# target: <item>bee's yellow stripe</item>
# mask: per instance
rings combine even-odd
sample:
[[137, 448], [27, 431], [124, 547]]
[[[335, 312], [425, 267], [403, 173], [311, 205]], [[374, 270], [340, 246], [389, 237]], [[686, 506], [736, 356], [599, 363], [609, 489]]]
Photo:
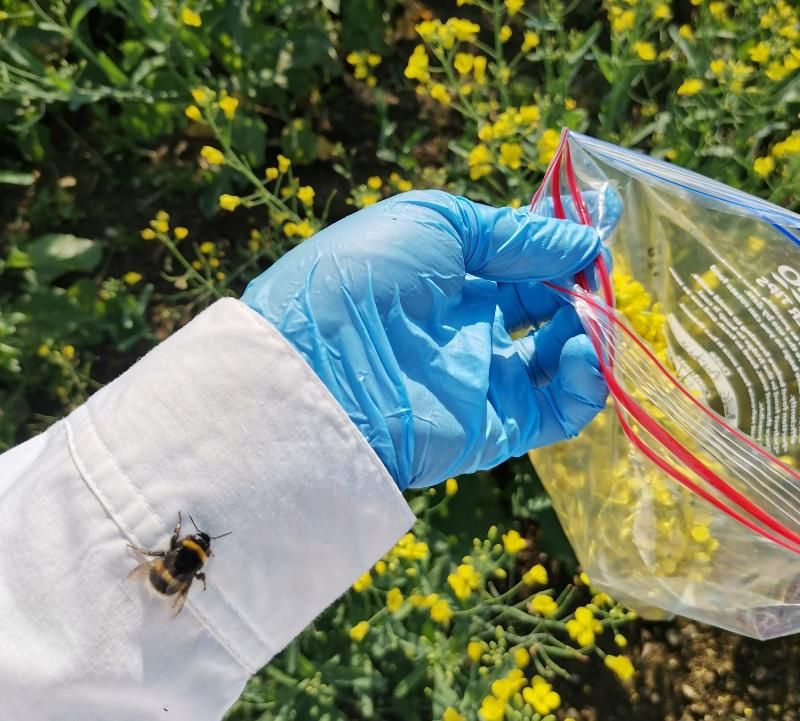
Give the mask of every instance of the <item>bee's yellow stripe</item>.
[[182, 545], [195, 551], [200, 557], [204, 564], [207, 560], [207, 555], [201, 546], [200, 546], [192, 540], [187, 538], [182, 540]]
[[156, 572], [167, 584], [171, 585], [175, 583], [175, 579], [165, 566], [162, 559], [158, 559], [154, 565], [153, 568]]

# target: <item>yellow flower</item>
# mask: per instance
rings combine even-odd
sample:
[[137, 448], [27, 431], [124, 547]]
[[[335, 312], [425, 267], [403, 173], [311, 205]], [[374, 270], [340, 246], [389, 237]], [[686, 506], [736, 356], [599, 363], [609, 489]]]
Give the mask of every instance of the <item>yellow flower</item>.
[[395, 587], [389, 590], [387, 595], [386, 608], [392, 613], [396, 613], [403, 606], [403, 595], [400, 589]]
[[770, 53], [770, 45], [766, 41], [762, 41], [757, 44], [748, 50], [748, 55], [752, 61], [761, 64], [765, 63], [769, 59]]
[[174, 235], [177, 240], [182, 240], [186, 238], [189, 234], [189, 230], [182, 226], [178, 226], [174, 228]]
[[156, 219], [151, 221], [150, 222], [151, 227], [156, 231], [160, 233], [166, 233], [169, 229], [169, 223], [165, 220]]
[[223, 194], [219, 196], [219, 204], [220, 208], [229, 211], [234, 211], [242, 203], [242, 199], [238, 196], [229, 194]]
[[[537, 105], [526, 105], [520, 107], [516, 119], [522, 124], [526, 124], [531, 125], [536, 123], [540, 120], [541, 114]], [[572, 100], [572, 108], [566, 108], [569, 109], [573, 109], [575, 104]]]
[[278, 178], [279, 173], [278, 168], [274, 167], [268, 167], [265, 171], [265, 176], [268, 181], [273, 181]]
[[364, 208], [376, 203], [381, 200], [381, 195], [376, 192], [367, 192], [369, 193], [364, 193], [357, 199], [357, 203], [358, 207]]
[[635, 23], [636, 16], [633, 10], [629, 9], [614, 15], [611, 22], [612, 28], [616, 33], [622, 33], [631, 30]]
[[223, 271], [220, 271], [215, 274], [215, 278], [219, 281], [223, 281], [225, 279], [226, 275]]
[[427, 82], [430, 76], [428, 71], [429, 59], [424, 45], [417, 45], [409, 59], [404, 72], [405, 77], [418, 80], [421, 83]]
[[530, 664], [531, 659], [530, 654], [527, 649], [523, 648], [519, 648], [514, 651], [514, 662], [516, 666], [520, 668], [524, 668]]
[[522, 49], [523, 54], [529, 52], [540, 44], [540, 38], [538, 34], [534, 31], [529, 31], [524, 33], [523, 38]]
[[155, 232], [151, 228], [146, 228], [140, 231], [140, 235], [143, 239], [148, 240], [153, 240], [156, 236]]
[[45, 344], [41, 344], [37, 350], [37, 355], [41, 357], [47, 357], [50, 353], [50, 349], [49, 345]]
[[[304, 239], [309, 237], [314, 234], [315, 230], [306, 218], [305, 219], [298, 223], [286, 223], [284, 226], [284, 232], [290, 237], [294, 235]], [[291, 235], [287, 229], [288, 226], [291, 226]]]
[[641, 60], [649, 62], [655, 60], [657, 56], [657, 52], [655, 47], [651, 42], [638, 41], [633, 44], [633, 49], [636, 54]]
[[522, 577], [523, 584], [532, 585], [546, 585], [549, 580], [547, 572], [544, 566], [540, 564], [536, 564], [525, 573]]
[[538, 141], [539, 159], [540, 163], [545, 164], [549, 163], [554, 156], [560, 140], [560, 134], [555, 129], [546, 129]]
[[510, 38], [512, 34], [512, 30], [510, 26], [504, 24], [500, 29], [499, 34], [499, 38], [501, 43], [507, 42]]
[[64, 345], [61, 349], [62, 355], [68, 360], [74, 359], [75, 354], [75, 350], [74, 346], [70, 345]]
[[578, 607], [575, 611], [574, 618], [566, 623], [566, 629], [571, 638], [577, 642], [582, 647], [594, 644], [596, 634], [602, 633], [602, 625], [594, 617], [591, 610], [586, 607]]
[[512, 17], [516, 15], [520, 11], [524, 5], [525, 0], [505, 0], [505, 5], [509, 16]]
[[704, 84], [703, 80], [696, 78], [691, 78], [684, 80], [677, 90], [677, 95], [688, 97], [696, 95], [704, 88]]
[[134, 285], [138, 283], [142, 280], [142, 276], [140, 273], [133, 271], [128, 271], [122, 276], [122, 280], [129, 285]]
[[184, 113], [187, 117], [193, 121], [199, 122], [203, 119], [202, 114], [200, 110], [196, 105], [190, 104], [185, 108]]
[[200, 27], [202, 24], [201, 16], [196, 12], [188, 8], [184, 7], [181, 12], [181, 22], [186, 25], [192, 27]]
[[482, 144], [477, 144], [470, 152], [468, 156], [468, 163], [471, 180], [477, 180], [491, 173], [493, 169], [492, 160], [493, 160], [491, 152], [487, 146]]
[[522, 691], [524, 701], [533, 708], [535, 712], [542, 715], [546, 715], [559, 708], [561, 701], [560, 695], [552, 689], [552, 686], [540, 676], [534, 676], [531, 686]]
[[776, 142], [771, 151], [775, 157], [781, 158], [800, 153], [800, 131], [794, 131], [793, 133], [782, 141]]
[[442, 83], [434, 83], [430, 89], [430, 97], [445, 105], [450, 105], [451, 99], [447, 89]]
[[224, 153], [218, 149], [208, 145], [201, 147], [200, 156], [210, 165], [222, 165], [225, 161]]
[[486, 79], [487, 57], [478, 54], [473, 61], [473, 76], [477, 85], [485, 85]]
[[505, 552], [513, 555], [524, 549], [528, 546], [528, 542], [515, 530], [511, 530], [506, 534], [502, 534], [502, 541]]
[[470, 641], [467, 646], [467, 655], [471, 662], [475, 663], [479, 663], [485, 650], [485, 643], [481, 641]]
[[614, 637], [614, 641], [616, 645], [620, 648], [624, 648], [628, 645], [628, 641], [624, 636], [620, 634], [616, 634]]
[[442, 721], [466, 721], [466, 717], [458, 712], [454, 707], [450, 706], [445, 709], [442, 717]]
[[537, 594], [532, 600], [529, 605], [529, 609], [534, 613], [541, 616], [549, 618], [554, 616], [557, 610], [558, 606], [552, 597], [545, 594]]
[[449, 624], [453, 616], [453, 612], [447, 601], [442, 599], [435, 602], [430, 609], [430, 615], [432, 620], [445, 626]]
[[454, 67], [460, 75], [466, 75], [471, 72], [474, 60], [474, 55], [470, 53], [459, 52], [455, 54], [454, 63]]
[[397, 173], [393, 171], [390, 175], [389, 179], [391, 183], [395, 188], [401, 192], [406, 192], [411, 190], [413, 186], [411, 182], [403, 178]]
[[709, 3], [708, 8], [710, 13], [717, 21], [722, 22], [727, 19], [726, 14], [726, 8], [725, 3], [717, 0]]
[[654, 18], [662, 20], [668, 20], [672, 18], [671, 10], [669, 5], [665, 3], [659, 3], [654, 9]]
[[506, 677], [497, 680], [492, 683], [491, 688], [492, 694], [497, 698], [505, 702], [515, 694], [522, 689], [526, 682], [525, 674], [518, 668], [510, 670]]
[[613, 605], [613, 601], [610, 596], [603, 592], [600, 592], [595, 594], [592, 598], [592, 603], [597, 606], [609, 606]]
[[476, 23], [466, 19], [456, 18], [451, 18], [446, 22], [447, 26], [452, 32], [458, 41], [471, 43], [477, 41], [477, 36], [480, 30], [480, 26]]
[[382, 179], [378, 176], [370, 176], [367, 181], [367, 186], [373, 190], [377, 190], [381, 188], [382, 184]]
[[205, 255], [209, 255], [213, 253], [215, 249], [215, 244], [210, 241], [206, 241], [201, 243], [199, 247], [200, 252]]
[[219, 101], [219, 105], [225, 116], [228, 120], [232, 120], [234, 117], [240, 101], [236, 98], [231, 96], [226, 96]]
[[590, 586], [590, 580], [588, 576], [585, 572], [581, 572], [579, 575], [579, 579], [582, 584], [586, 586]]
[[377, 67], [382, 61], [382, 57], [376, 53], [368, 53], [366, 57], [367, 62], [369, 66], [373, 67]]
[[297, 192], [297, 197], [303, 205], [307, 206], [311, 206], [313, 203], [315, 195], [315, 192], [312, 186], [301, 186]]
[[277, 157], [278, 168], [281, 173], [286, 173], [289, 169], [291, 167], [291, 163], [290, 159], [280, 154]]
[[423, 541], [417, 541], [413, 533], [409, 532], [402, 537], [388, 554], [390, 558], [397, 558], [414, 561], [424, 560], [429, 557], [429, 546]]
[[508, 167], [511, 169], [517, 169], [521, 166], [522, 148], [518, 143], [503, 143], [500, 147], [500, 153], [499, 160], [500, 164]]
[[785, 78], [791, 71], [791, 68], [784, 64], [774, 61], [767, 66], [765, 74], [769, 79], [775, 82], [779, 82]]
[[448, 575], [447, 580], [457, 598], [461, 600], [465, 600], [471, 595], [472, 591], [480, 587], [481, 577], [471, 564], [462, 564], [457, 567], [456, 572]]
[[769, 175], [775, 168], [775, 160], [770, 156], [756, 157], [752, 165], [756, 174], [763, 178]]
[[353, 583], [352, 588], [356, 592], [360, 593], [366, 590], [372, 586], [372, 578], [369, 570], [363, 574]]
[[709, 65], [711, 72], [715, 75], [720, 75], [723, 73], [726, 66], [726, 60], [718, 58], [711, 61]]
[[458, 481], [454, 478], [448, 478], [445, 484], [445, 493], [447, 496], [451, 496], [455, 495], [458, 491]]
[[368, 621], [361, 621], [349, 630], [349, 636], [353, 641], [358, 642], [362, 641], [367, 634], [369, 630], [370, 626]]
[[626, 682], [631, 679], [634, 674], [634, 668], [631, 662], [627, 657], [611, 655], [610, 654], [605, 656], [604, 663], [610, 669], [624, 682]]
[[505, 712], [505, 701], [492, 696], [488, 696], [483, 699], [479, 713], [482, 721], [503, 721]]
[[682, 24], [679, 29], [679, 35], [686, 40], [693, 41], [695, 38], [694, 32], [690, 25], [686, 24]]
[[193, 98], [198, 105], [204, 105], [209, 101], [210, 97], [210, 91], [204, 87], [196, 88], [190, 91]]

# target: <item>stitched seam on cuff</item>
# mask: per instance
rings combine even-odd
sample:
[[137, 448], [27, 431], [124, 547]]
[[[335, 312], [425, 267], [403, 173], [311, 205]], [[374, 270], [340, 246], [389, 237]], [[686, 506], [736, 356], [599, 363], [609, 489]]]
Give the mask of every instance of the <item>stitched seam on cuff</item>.
[[[105, 510], [122, 531], [130, 540], [139, 545], [139, 540], [122, 517], [116, 512], [110, 500], [104, 493], [83, 462], [77, 448], [72, 427], [68, 417], [63, 421], [69, 453], [79, 474], [90, 490], [98, 499]], [[254, 669], [241, 658], [224, 632], [219, 628], [193, 603], [187, 603], [186, 606], [209, 632], [241, 667], [250, 675], [258, 669]], [[121, 468], [96, 430], [87, 409], [87, 417], [94, 435], [111, 463], [137, 497], [160, 523], [168, 527], [141, 494]], [[218, 594], [241, 621], [246, 628], [263, 643], [265, 650], [269, 650], [270, 646], [261, 637], [257, 630], [244, 620], [238, 611], [222, 593]]]

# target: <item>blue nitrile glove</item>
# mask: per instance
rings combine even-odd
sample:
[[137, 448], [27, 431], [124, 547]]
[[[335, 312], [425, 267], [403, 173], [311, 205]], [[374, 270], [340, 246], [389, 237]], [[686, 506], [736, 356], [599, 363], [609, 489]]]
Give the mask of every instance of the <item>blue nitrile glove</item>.
[[[534, 448], [576, 435], [604, 405], [607, 391], [593, 350], [574, 311], [538, 282], [557, 278], [571, 285], [574, 274], [589, 265], [600, 250], [600, 238], [594, 228], [537, 216], [523, 209], [493, 208], [439, 191], [413, 191], [390, 198], [339, 221], [286, 254], [248, 286], [242, 300], [270, 321], [308, 362], [371, 445], [400, 488], [429, 486], [457, 474], [491, 467]], [[513, 341], [508, 333], [515, 326], [541, 323], [553, 319], [522, 339]]]

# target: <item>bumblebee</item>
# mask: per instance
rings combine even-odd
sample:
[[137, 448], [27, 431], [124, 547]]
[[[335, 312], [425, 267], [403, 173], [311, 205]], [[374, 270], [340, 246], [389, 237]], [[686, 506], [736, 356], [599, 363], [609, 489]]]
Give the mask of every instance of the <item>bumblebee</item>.
[[148, 550], [127, 544], [138, 553], [154, 559], [145, 561], [128, 574], [131, 579], [140, 578], [147, 581], [158, 593], [167, 596], [175, 596], [173, 603], [173, 616], [177, 615], [183, 607], [187, 595], [192, 583], [196, 579], [201, 580], [206, 591], [206, 575], [201, 571], [209, 556], [213, 555], [209, 542], [231, 534], [231, 532], [212, 537], [199, 529], [189, 513], [189, 517], [197, 533], [179, 538], [182, 522], [181, 515], [178, 511], [178, 519], [171, 538], [169, 550]]

